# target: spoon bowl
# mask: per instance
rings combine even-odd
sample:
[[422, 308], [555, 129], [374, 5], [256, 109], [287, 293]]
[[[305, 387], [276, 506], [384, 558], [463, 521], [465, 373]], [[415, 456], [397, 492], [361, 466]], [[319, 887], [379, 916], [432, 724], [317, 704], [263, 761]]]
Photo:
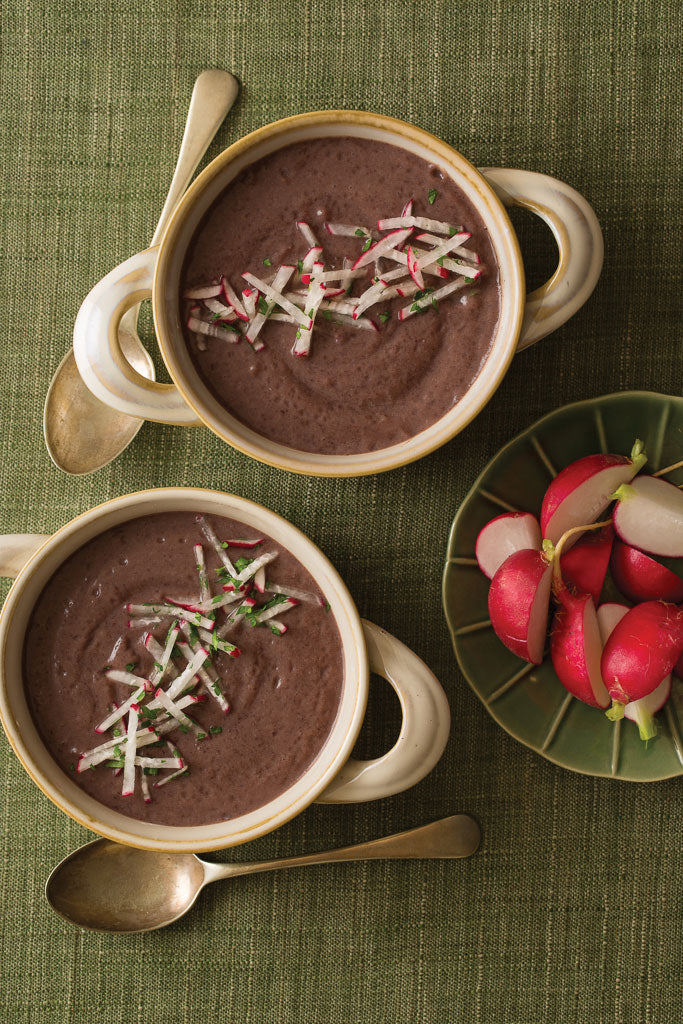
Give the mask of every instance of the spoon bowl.
[[365, 843], [330, 851], [271, 861], [219, 864], [203, 861], [195, 855], [145, 851], [99, 839], [83, 846], [68, 856], [53, 870], [46, 883], [46, 897], [52, 908], [69, 922], [83, 928], [114, 933], [151, 931], [173, 923], [190, 910], [204, 886], [220, 879], [272, 870], [334, 862], [382, 859], [451, 859], [468, 857], [478, 849], [481, 837], [478, 823], [466, 814], [447, 817], [428, 825]]

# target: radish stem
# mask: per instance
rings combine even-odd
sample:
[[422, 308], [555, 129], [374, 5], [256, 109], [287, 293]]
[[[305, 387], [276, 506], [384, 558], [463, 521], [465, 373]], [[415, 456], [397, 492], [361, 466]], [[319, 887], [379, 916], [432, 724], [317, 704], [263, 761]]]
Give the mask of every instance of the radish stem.
[[[561, 589], [564, 585], [561, 574], [560, 557], [564, 546], [567, 540], [578, 533], [599, 529], [610, 524], [612, 520], [605, 520], [593, 524], [574, 527], [568, 530], [561, 536], [550, 557], [553, 563], [553, 580], [554, 588], [556, 592]], [[545, 546], [546, 542], [544, 539], [543, 546], [544, 553], [547, 553]]]
[[605, 712], [606, 717], [611, 721], [615, 722], [622, 719], [624, 715], [625, 704], [614, 699], [611, 706]]
[[683, 467], [683, 460], [668, 466], [656, 472], [651, 474], [654, 477], [659, 477], [667, 474], [679, 468]]

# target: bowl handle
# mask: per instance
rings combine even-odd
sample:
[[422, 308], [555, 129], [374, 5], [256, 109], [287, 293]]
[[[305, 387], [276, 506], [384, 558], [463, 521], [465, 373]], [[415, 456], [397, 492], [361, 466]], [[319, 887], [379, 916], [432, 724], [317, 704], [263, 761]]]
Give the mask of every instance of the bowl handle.
[[394, 746], [383, 756], [370, 761], [348, 760], [329, 786], [317, 799], [320, 803], [345, 803], [362, 802], [386, 797], [405, 790], [419, 782], [431, 771], [443, 753], [450, 731], [450, 711], [446, 696], [436, 677], [420, 658], [394, 637], [374, 624], [362, 620], [371, 671], [384, 677], [393, 687], [399, 697], [403, 718], [400, 734]]
[[587, 301], [596, 284], [602, 267], [604, 250], [602, 233], [593, 209], [577, 191], [555, 178], [531, 171], [501, 168], [479, 168], [481, 172], [506, 207], [519, 206], [530, 210], [546, 222], [552, 231], [559, 249], [559, 262], [556, 270], [546, 283], [527, 295], [523, 323], [516, 351], [523, 350], [560, 327]]
[[195, 413], [186, 403], [175, 385], [149, 380], [134, 370], [122, 352], [119, 336], [119, 326], [126, 311], [151, 295], [154, 271], [158, 250], [158, 245], [134, 255], [107, 274], [89, 293], [79, 309], [74, 328], [74, 353], [79, 372], [88, 389], [103, 403], [130, 416], [177, 425], [201, 425]]
[[49, 539], [49, 535], [23, 534], [12, 534], [8, 535], [0, 535], [0, 577], [16, 578], [34, 553]]

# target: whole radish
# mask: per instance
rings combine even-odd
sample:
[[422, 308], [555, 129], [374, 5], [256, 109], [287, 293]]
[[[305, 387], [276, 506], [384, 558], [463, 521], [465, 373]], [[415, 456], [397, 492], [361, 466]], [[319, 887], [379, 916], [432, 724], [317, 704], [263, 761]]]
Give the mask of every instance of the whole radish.
[[651, 476], [643, 476], [629, 484], [620, 485], [614, 496], [618, 501], [614, 511], [614, 523], [617, 534], [627, 544], [653, 554], [662, 556], [683, 557], [683, 491], [667, 481]]
[[601, 662], [602, 677], [614, 704], [608, 713], [611, 718], [622, 717], [623, 705], [642, 698], [651, 693], [673, 669], [683, 650], [683, 611], [673, 604], [661, 601], [650, 601], [634, 606], [615, 626], [604, 647]]
[[492, 626], [501, 642], [520, 658], [535, 664], [542, 663], [548, 619], [552, 568], [550, 562], [543, 552], [526, 549], [511, 554], [497, 570], [489, 588], [488, 605]]
[[561, 555], [561, 574], [565, 582], [581, 592], [590, 594], [596, 607], [599, 601], [610, 560], [610, 556], [614, 539], [614, 531], [610, 522], [600, 530], [581, 536], [570, 550]]
[[[654, 715], [662, 708], [669, 698], [672, 686], [672, 675], [667, 675], [657, 687], [648, 695], [635, 701], [631, 701], [624, 706], [624, 717], [634, 722], [638, 728], [640, 738], [646, 742], [655, 737], [657, 730], [657, 724]], [[628, 606], [615, 603], [606, 603], [597, 608], [597, 616], [602, 640], [604, 645], [616, 625], [628, 612]], [[609, 717], [616, 717], [610, 712]]]
[[499, 567], [510, 555], [519, 550], [530, 549], [541, 550], [541, 532], [537, 519], [529, 513], [516, 512], [499, 515], [487, 523], [478, 534], [475, 549], [475, 554], [480, 568], [485, 575], [492, 578]]
[[675, 603], [683, 602], [683, 579], [652, 557], [616, 538], [611, 556], [610, 567], [614, 582], [622, 594], [634, 603], [660, 599]]
[[[639, 472], [646, 460], [641, 441], [636, 441], [630, 459], [620, 455], [608, 454], [590, 455], [575, 461], [560, 472], [549, 486], [543, 499], [540, 520], [543, 537], [556, 544], [564, 533], [583, 524], [591, 524], [603, 513], [612, 500], [613, 493], [621, 485], [628, 482]], [[580, 531], [565, 544], [565, 551], [578, 539]]]

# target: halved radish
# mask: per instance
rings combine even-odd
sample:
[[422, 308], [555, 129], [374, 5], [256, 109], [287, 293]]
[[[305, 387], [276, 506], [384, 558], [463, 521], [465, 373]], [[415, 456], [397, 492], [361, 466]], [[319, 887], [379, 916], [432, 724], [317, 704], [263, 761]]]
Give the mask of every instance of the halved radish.
[[[632, 479], [646, 461], [640, 442], [636, 442], [630, 459], [620, 455], [606, 454], [589, 455], [574, 462], [561, 471], [550, 484], [543, 499], [540, 518], [543, 536], [555, 544], [566, 531], [582, 524], [590, 524], [597, 520], [610, 503], [614, 491], [622, 484]], [[568, 547], [579, 537], [577, 533], [570, 541]]]
[[601, 663], [602, 676], [609, 693], [615, 703], [612, 717], [618, 717], [622, 710], [619, 706], [644, 697], [651, 693], [673, 669], [683, 650], [683, 611], [673, 604], [661, 601], [650, 601], [635, 606], [617, 623], [608, 639], [603, 652]]
[[494, 631], [504, 645], [519, 657], [536, 665], [542, 662], [547, 628], [552, 569], [551, 564], [541, 551], [521, 550], [509, 556], [500, 566], [493, 577], [489, 591], [488, 602], [489, 613]]
[[[635, 723], [638, 727], [641, 740], [647, 741], [656, 735], [657, 727], [653, 715], [662, 708], [670, 696], [672, 680], [669, 674], [650, 694], [638, 700], [629, 702], [624, 709], [624, 716]], [[627, 613], [629, 609], [626, 605], [614, 603], [607, 603], [600, 606], [597, 610], [598, 619], [602, 640], [604, 645], [615, 626]], [[619, 712], [615, 715], [610, 713], [611, 718], [620, 717]]]
[[477, 537], [475, 553], [479, 567], [487, 577], [492, 578], [499, 567], [514, 552], [526, 549], [541, 550], [541, 534], [538, 522], [534, 516], [529, 513], [505, 513], [496, 517], [484, 526]]
[[618, 535], [627, 544], [656, 555], [676, 557], [683, 557], [683, 491], [667, 481], [650, 476], [642, 476], [627, 486], [619, 486], [616, 495], [618, 502], [614, 512], [614, 524]]
[[580, 537], [576, 544], [560, 557], [562, 578], [577, 590], [591, 595], [597, 607], [608, 568], [614, 537], [614, 531], [610, 523], [599, 530]]
[[593, 598], [587, 593], [574, 594], [563, 584], [558, 593], [560, 605], [555, 617], [551, 634], [551, 657], [556, 674], [564, 687], [581, 701], [591, 706], [604, 709], [609, 706], [610, 699], [602, 678], [600, 669], [602, 649], [602, 643]]
[[648, 555], [616, 538], [611, 558], [610, 567], [615, 584], [624, 596], [634, 603], [660, 599], [676, 603], [683, 601], [683, 580], [668, 568]]

